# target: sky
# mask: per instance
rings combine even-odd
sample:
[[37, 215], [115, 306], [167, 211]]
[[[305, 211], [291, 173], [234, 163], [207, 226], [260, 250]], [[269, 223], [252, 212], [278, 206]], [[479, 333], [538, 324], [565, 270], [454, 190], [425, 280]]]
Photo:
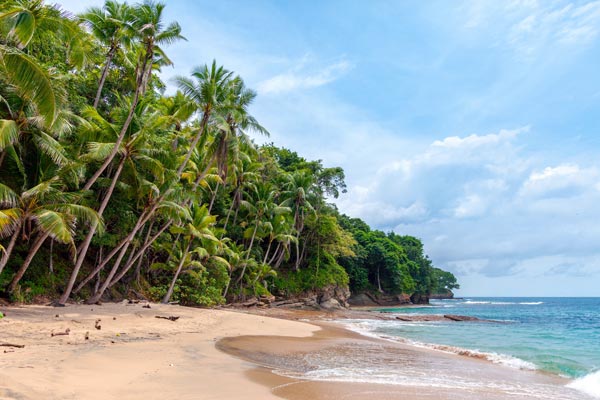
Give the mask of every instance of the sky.
[[[166, 0], [165, 21], [178, 21], [187, 40], [166, 48], [175, 65], [161, 72], [166, 82], [214, 59], [239, 75], [259, 94], [250, 112], [272, 133], [269, 139], [256, 137], [258, 143], [267, 141], [292, 149], [308, 159], [321, 159], [326, 167], [341, 166], [345, 169], [348, 192], [335, 201], [341, 212], [363, 219], [374, 228], [420, 237], [434, 265], [455, 273], [461, 285], [458, 296], [600, 296], [600, 62], [600, 1], [572, 0], [368, 1]], [[69, 11], [80, 12], [101, 0], [54, 0]]]

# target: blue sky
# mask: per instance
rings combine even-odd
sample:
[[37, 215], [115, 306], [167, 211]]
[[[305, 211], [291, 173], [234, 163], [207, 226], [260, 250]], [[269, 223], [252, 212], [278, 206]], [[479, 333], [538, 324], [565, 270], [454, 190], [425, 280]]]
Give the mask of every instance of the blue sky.
[[[271, 133], [270, 142], [293, 149], [309, 159], [322, 159], [325, 165], [345, 168], [349, 192], [336, 201], [341, 211], [362, 218], [378, 229], [419, 236], [436, 265], [454, 272], [462, 283], [461, 295], [600, 296], [600, 32], [600, 1], [536, 0], [510, 1], [279, 1], [168, 1], [165, 20], [178, 20], [188, 41], [171, 46], [167, 52], [176, 65], [163, 71], [163, 79], [188, 74], [193, 67], [215, 60], [240, 74], [259, 95], [251, 111]], [[68, 10], [78, 12], [102, 0], [56, 0]]]

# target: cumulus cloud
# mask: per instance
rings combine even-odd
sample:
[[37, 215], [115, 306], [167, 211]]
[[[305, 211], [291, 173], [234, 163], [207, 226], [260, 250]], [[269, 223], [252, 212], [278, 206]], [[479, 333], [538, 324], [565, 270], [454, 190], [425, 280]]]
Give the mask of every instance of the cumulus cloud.
[[582, 192], [590, 189], [594, 190], [600, 182], [600, 177], [596, 168], [582, 168], [578, 165], [574, 164], [562, 164], [554, 167], [550, 166], [540, 171], [533, 171], [523, 185], [519, 192], [521, 196], [538, 198], [543, 197], [570, 197], [578, 195]]
[[[411, 158], [394, 160], [384, 165], [372, 176], [369, 184], [350, 188], [348, 196], [339, 202], [341, 210], [361, 217], [380, 228], [421, 237], [435, 264], [455, 272], [461, 281], [470, 282], [474, 275], [488, 279], [531, 276], [552, 280], [558, 274], [567, 274], [570, 265], [574, 274], [600, 274], [600, 268], [594, 269], [585, 264], [600, 259], [597, 244], [600, 240], [600, 229], [595, 222], [600, 218], [600, 212], [596, 205], [600, 200], [600, 173], [596, 166], [571, 163], [543, 164], [541, 159], [534, 159], [524, 152], [521, 145], [531, 128], [523, 127], [481, 135], [452, 136], [434, 141]], [[471, 288], [470, 294], [477, 294], [477, 288]]]

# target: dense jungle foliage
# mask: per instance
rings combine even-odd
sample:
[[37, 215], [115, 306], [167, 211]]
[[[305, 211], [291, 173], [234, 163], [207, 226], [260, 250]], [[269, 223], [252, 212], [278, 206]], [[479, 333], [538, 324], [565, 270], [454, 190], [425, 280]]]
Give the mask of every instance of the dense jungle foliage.
[[148, 1], [134, 5], [108, 0], [102, 8], [92, 8], [77, 17], [40, 0], [4, 0], [0, 8], [0, 295], [16, 302], [50, 298], [60, 305], [71, 299], [92, 303], [134, 294], [165, 302], [176, 301], [188, 305], [214, 305], [261, 295], [291, 295], [332, 285], [349, 286], [354, 291], [375, 291], [426, 295], [459, 287], [453, 275], [435, 268], [424, 254], [422, 243], [417, 238], [372, 230], [363, 221], [340, 214], [330, 201], [345, 192], [343, 169], [325, 167], [321, 161], [309, 161], [290, 150], [271, 145], [257, 146], [248, 135], [269, 135], [266, 129], [248, 113], [256, 93], [244, 85], [243, 79], [213, 61], [170, 83], [179, 90], [173, 95], [165, 95], [166, 83], [159, 80], [158, 71], [173, 62], [168, 56], [168, 45], [185, 39], [177, 22], [164, 21], [164, 4]]

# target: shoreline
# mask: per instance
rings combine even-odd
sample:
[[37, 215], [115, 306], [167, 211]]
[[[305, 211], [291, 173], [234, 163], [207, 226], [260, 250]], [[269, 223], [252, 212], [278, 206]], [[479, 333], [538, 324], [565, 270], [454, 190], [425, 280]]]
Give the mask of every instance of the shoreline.
[[[490, 383], [518, 381], [519, 385], [557, 389], [563, 389], [567, 379], [534, 371], [520, 371], [482, 360], [362, 335], [342, 327], [335, 320], [365, 316], [363, 311], [319, 312], [275, 309], [251, 310], [196, 309], [170, 305], [151, 304], [149, 309], [142, 304], [107, 303], [100, 306], [70, 305], [65, 308], [33, 306], [3, 308], [8, 317], [0, 320], [0, 343], [26, 344], [24, 349], [1, 348], [0, 359], [0, 399], [70, 398], [109, 399], [197, 398], [193, 394], [202, 393], [206, 399], [322, 399], [359, 398], [376, 395], [381, 399], [510, 399], [502, 389], [488, 387]], [[406, 373], [404, 384], [386, 384], [374, 381], [360, 382], [323, 380], [310, 358], [325, 356], [316, 362], [325, 364], [331, 360], [352, 360], [365, 365], [393, 365]], [[465, 388], [425, 386], [419, 380], [411, 379], [411, 373], [433, 375], [449, 370], [474, 374], [474, 379], [464, 380]], [[175, 322], [156, 317], [180, 316]], [[61, 335], [68, 327], [69, 335]]]

